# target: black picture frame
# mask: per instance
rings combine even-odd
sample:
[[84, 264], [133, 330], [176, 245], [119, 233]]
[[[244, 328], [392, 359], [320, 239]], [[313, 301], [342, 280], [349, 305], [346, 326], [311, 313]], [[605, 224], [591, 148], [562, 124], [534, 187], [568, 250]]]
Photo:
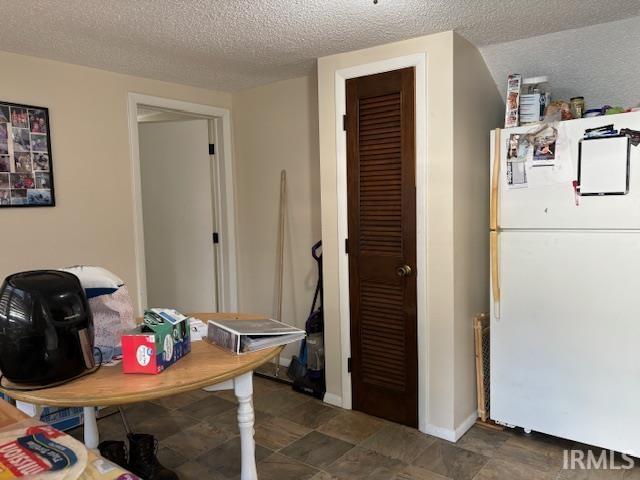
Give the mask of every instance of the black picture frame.
[[23, 104], [0, 100], [0, 208], [31, 208], [55, 206], [55, 194], [50, 119], [48, 107]]
[[[583, 196], [602, 196], [625, 195], [629, 194], [630, 180], [630, 169], [631, 147], [631, 139], [626, 135], [618, 134], [616, 135], [611, 135], [602, 137], [584, 138], [579, 141], [578, 148], [578, 167], [577, 171], [578, 183], [578, 195]], [[615, 139], [617, 138], [627, 138], [626, 159], [626, 182], [624, 191], [614, 192], [598, 192], [582, 193], [579, 188], [581, 182], [582, 164], [582, 150], [583, 142], [604, 141], [611, 139]]]

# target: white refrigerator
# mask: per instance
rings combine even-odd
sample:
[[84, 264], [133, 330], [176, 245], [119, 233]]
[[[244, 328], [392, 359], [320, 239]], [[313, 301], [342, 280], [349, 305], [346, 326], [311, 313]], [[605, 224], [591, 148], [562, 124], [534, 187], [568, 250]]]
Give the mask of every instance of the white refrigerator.
[[[628, 193], [575, 196], [573, 181], [539, 181], [524, 188], [515, 188], [507, 184], [507, 153], [510, 135], [536, 129], [529, 126], [491, 132], [491, 164], [492, 188], [490, 367], [490, 417], [498, 423], [540, 432], [592, 445], [640, 456], [640, 146], [629, 146]], [[628, 128], [640, 131], [640, 112], [561, 122], [558, 129], [558, 143], [564, 145], [563, 160], [572, 169], [571, 178], [578, 179], [578, 147], [586, 129], [613, 123], [615, 129]], [[609, 148], [591, 150], [583, 159], [583, 178], [595, 183], [607, 176], [608, 165], [619, 165], [620, 148], [612, 148], [617, 158], [607, 159]]]

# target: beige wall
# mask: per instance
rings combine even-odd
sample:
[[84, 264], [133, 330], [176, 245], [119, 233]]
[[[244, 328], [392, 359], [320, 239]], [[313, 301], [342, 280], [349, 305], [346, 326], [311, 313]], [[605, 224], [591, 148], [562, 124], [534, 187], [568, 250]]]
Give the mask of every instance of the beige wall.
[[[489, 84], [493, 90], [488, 99], [482, 100], [481, 107], [491, 103], [497, 92], [490, 76], [479, 55], [452, 32], [437, 34], [353, 52], [320, 58], [318, 62], [318, 77], [321, 184], [322, 194], [322, 231], [325, 250], [325, 323], [327, 370], [327, 391], [337, 397], [343, 397], [341, 355], [338, 260], [343, 239], [338, 238], [338, 210], [337, 200], [335, 77], [337, 70], [409, 55], [426, 52], [427, 62], [426, 106], [418, 106], [426, 109], [427, 127], [426, 243], [416, 247], [426, 249], [427, 272], [417, 272], [426, 276], [427, 367], [420, 370], [421, 380], [428, 384], [428, 395], [421, 407], [427, 417], [419, 419], [423, 430], [451, 437], [473, 411], [475, 399], [475, 381], [470, 376], [469, 351], [471, 327], [470, 311], [483, 308], [486, 303], [486, 239], [475, 244], [470, 234], [486, 235], [485, 211], [488, 207], [484, 202], [488, 186], [485, 181], [487, 164], [488, 132], [493, 121], [493, 109], [471, 111], [475, 101], [472, 94], [485, 95]], [[454, 161], [454, 145], [466, 135], [475, 142], [473, 158], [467, 154], [471, 148], [459, 147], [456, 162], [481, 173], [477, 179], [456, 180], [456, 176], [461, 170]], [[466, 101], [458, 102], [454, 113], [454, 99], [458, 89], [467, 88], [467, 92], [459, 92]], [[468, 76], [467, 81], [454, 82], [454, 72]], [[477, 268], [471, 281], [465, 278], [471, 268]], [[460, 223], [475, 215], [469, 228]], [[455, 328], [456, 308], [461, 328]], [[455, 260], [459, 253], [465, 254], [465, 260]], [[460, 238], [456, 241], [456, 219]], [[460, 54], [460, 61], [454, 62], [455, 54]], [[468, 186], [471, 190], [469, 198], [465, 190]], [[464, 303], [458, 306], [456, 296]], [[453, 213], [459, 206], [462, 211]]]
[[488, 265], [489, 145], [489, 131], [499, 126], [504, 118], [504, 105], [480, 53], [475, 47], [458, 35], [454, 35], [454, 130], [455, 134], [454, 151], [454, 283], [454, 349], [455, 355], [454, 400], [454, 425], [459, 425], [477, 409], [475, 383], [475, 356], [471, 318], [477, 313], [488, 312], [489, 269]]
[[127, 93], [133, 92], [228, 108], [232, 105], [229, 94], [129, 76], [37, 58], [1, 52], [0, 100], [48, 107], [50, 111], [52, 148], [57, 205], [53, 208], [0, 209], [1, 238], [0, 243], [0, 277], [25, 269], [52, 267], [84, 263], [104, 266], [124, 278], [133, 293], [137, 289], [135, 272], [132, 185], [129, 146]]
[[337, 229], [337, 217], [335, 107], [335, 71], [345, 68], [418, 53], [427, 53], [427, 144], [428, 170], [427, 201], [428, 207], [427, 220], [428, 236], [426, 244], [416, 246], [427, 250], [427, 283], [432, 286], [427, 291], [427, 315], [429, 319], [429, 335], [439, 341], [429, 341], [428, 354], [429, 372], [419, 372], [428, 381], [431, 394], [427, 402], [429, 421], [442, 426], [450, 426], [453, 422], [452, 410], [448, 407], [453, 403], [453, 362], [449, 361], [449, 354], [453, 349], [452, 332], [448, 324], [453, 312], [453, 215], [452, 188], [453, 166], [453, 117], [452, 106], [453, 84], [453, 34], [448, 32], [440, 34], [322, 58], [318, 62], [318, 75], [320, 127], [320, 152], [322, 195], [322, 229], [325, 252], [325, 345], [327, 361], [327, 392], [342, 398], [341, 382], [343, 373], [340, 362], [341, 356], [340, 321], [338, 281], [338, 257], [341, 253]]
[[[283, 295], [283, 321], [302, 327], [308, 315], [316, 280], [316, 265], [310, 254], [311, 246], [320, 239], [320, 191], [318, 145], [317, 81], [315, 75], [279, 82], [233, 94], [235, 163], [238, 233], [240, 310], [268, 315], [275, 314], [275, 284], [277, 249], [280, 171], [286, 168], [288, 205], [286, 219]], [[296, 353], [296, 348], [292, 346], [282, 355], [286, 358]]]

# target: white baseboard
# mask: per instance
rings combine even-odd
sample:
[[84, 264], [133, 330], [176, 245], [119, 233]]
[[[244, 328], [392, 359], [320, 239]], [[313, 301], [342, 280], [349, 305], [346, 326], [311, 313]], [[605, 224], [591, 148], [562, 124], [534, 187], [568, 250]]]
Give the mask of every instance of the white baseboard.
[[342, 397], [339, 396], [331, 393], [325, 393], [323, 400], [325, 403], [342, 408]]
[[455, 430], [455, 438], [454, 442], [456, 442], [474, 425], [478, 418], [477, 410], [474, 410], [471, 415], [460, 424]]
[[452, 442], [457, 442], [475, 423], [478, 417], [477, 411], [475, 411], [457, 427], [454, 429], [449, 429], [429, 424], [427, 424], [424, 433]]

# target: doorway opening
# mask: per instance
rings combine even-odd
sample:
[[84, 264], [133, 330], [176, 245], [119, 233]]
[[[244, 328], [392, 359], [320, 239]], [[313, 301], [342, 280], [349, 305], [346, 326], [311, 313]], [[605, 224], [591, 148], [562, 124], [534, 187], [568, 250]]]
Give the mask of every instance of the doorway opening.
[[172, 307], [184, 312], [237, 311], [237, 298], [233, 188], [231, 160], [229, 111], [224, 109], [134, 94], [130, 94], [129, 101], [131, 152], [133, 163], [137, 271], [138, 283], [138, 304], [141, 310], [152, 307]]

